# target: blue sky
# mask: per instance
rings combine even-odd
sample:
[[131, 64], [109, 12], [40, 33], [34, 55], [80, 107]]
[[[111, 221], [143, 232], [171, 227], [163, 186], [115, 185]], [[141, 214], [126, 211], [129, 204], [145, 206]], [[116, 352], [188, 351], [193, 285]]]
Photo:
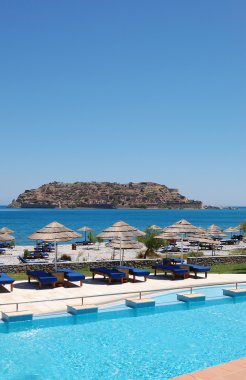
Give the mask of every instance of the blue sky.
[[190, 0], [120, 0], [70, 0], [13, 0], [0, 2], [0, 21], [1, 49], [0, 72], [1, 178], [0, 204], [7, 203], [23, 191], [55, 180], [67, 182], [80, 181], [154, 181], [179, 189], [183, 195], [200, 200], [207, 204], [230, 205], [246, 205], [246, 178], [244, 174], [246, 78], [245, 74], [246, 60], [246, 25], [245, 20], [246, 4], [244, 0], [208, 0], [204, 1]]

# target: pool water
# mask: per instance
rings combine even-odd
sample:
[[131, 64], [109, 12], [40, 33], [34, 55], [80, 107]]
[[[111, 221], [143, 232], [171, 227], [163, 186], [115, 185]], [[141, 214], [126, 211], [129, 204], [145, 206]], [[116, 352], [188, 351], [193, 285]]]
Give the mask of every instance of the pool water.
[[21, 322], [9, 324], [0, 323], [0, 344], [1, 348], [0, 363], [0, 380], [23, 380], [94, 379], [140, 380], [157, 379], [165, 380], [178, 375], [246, 356], [246, 302], [242, 302], [243, 298], [236, 302], [230, 298], [208, 301], [204, 304], [191, 306], [182, 303], [141, 310], [133, 310], [105, 311], [93, 316], [69, 316], [65, 315], [53, 318], [37, 319], [31, 322]]
[[[201, 293], [206, 296], [206, 299], [224, 299], [228, 297], [223, 296], [223, 289], [226, 288], [231, 288], [235, 287], [235, 284], [227, 284], [229, 285], [225, 285], [221, 286], [221, 285], [207, 287], [203, 287], [193, 288], [193, 293], [198, 292], [196, 293]], [[160, 295], [154, 296], [150, 297], [155, 299], [157, 305], [160, 304], [177, 302], [177, 293], [188, 293], [190, 292], [190, 288], [185, 288], [187, 289], [176, 290], [178, 291], [171, 291]], [[240, 288], [246, 288], [246, 284], [238, 284], [239, 289]]]

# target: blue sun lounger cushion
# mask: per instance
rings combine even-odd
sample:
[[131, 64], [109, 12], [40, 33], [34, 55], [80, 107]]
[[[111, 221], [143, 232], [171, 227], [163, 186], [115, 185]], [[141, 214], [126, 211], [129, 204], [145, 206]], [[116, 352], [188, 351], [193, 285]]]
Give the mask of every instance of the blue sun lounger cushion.
[[174, 265], [169, 265], [155, 264], [157, 265], [153, 265], [152, 268], [155, 269], [155, 275], [157, 274], [157, 270], [161, 270], [162, 271], [166, 274], [168, 273], [172, 275], [172, 278], [173, 280], [177, 278], [178, 277], [188, 278], [189, 276], [189, 269], [181, 268], [178, 267]]
[[132, 267], [128, 266], [117, 266], [116, 269], [118, 269], [120, 271], [121, 269], [125, 270], [124, 269], [129, 271], [129, 275], [132, 275], [133, 277], [133, 282], [135, 282], [135, 276], [144, 277], [145, 282], [150, 273], [149, 271], [139, 268]]
[[92, 271], [92, 276], [94, 280], [95, 274], [101, 275], [105, 278], [108, 278], [108, 283], [110, 284], [112, 280], [119, 280], [123, 283], [125, 277], [125, 273], [121, 272], [116, 269], [109, 269], [105, 267], [99, 267], [95, 268], [90, 268], [91, 273]]
[[0, 273], [0, 285], [3, 285], [10, 284], [10, 289], [12, 292], [13, 288], [13, 284], [15, 280], [11, 277], [5, 273]]
[[82, 274], [78, 272], [76, 272], [68, 268], [60, 268], [62, 269], [58, 269], [57, 272], [63, 272], [64, 274], [64, 278], [66, 278], [68, 282], [75, 282], [80, 281], [80, 286], [82, 286], [82, 283], [85, 278], [86, 277]]
[[53, 286], [54, 288], [56, 281], [57, 283], [57, 278], [54, 276], [46, 272], [36, 270], [38, 271], [27, 271], [26, 273], [28, 276], [28, 282], [30, 282], [30, 279], [33, 278], [37, 280], [39, 284], [39, 288], [40, 288], [44, 285], [48, 285], [49, 284]]
[[20, 256], [18, 256], [18, 258], [22, 263], [27, 264], [33, 264], [46, 263], [46, 260], [29, 259], [26, 259]]
[[210, 270], [210, 267], [206, 267], [194, 264], [187, 264], [187, 267], [188, 265], [190, 271], [195, 273], [195, 278], [197, 277], [197, 273], [203, 273], [205, 274], [205, 278], [207, 278], [207, 274]]

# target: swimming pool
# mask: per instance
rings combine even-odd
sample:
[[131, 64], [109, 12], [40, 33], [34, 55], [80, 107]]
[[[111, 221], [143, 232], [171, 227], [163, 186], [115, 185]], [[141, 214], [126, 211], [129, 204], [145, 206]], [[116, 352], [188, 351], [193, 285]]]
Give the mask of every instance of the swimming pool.
[[242, 299], [238, 301], [223, 297], [219, 299], [213, 299], [201, 305], [189, 306], [180, 302], [154, 308], [150, 310], [146, 308], [141, 310], [124, 309], [116, 311], [107, 311], [101, 312], [97, 315], [83, 316], [74, 316], [62, 315], [54, 317], [38, 318], [31, 322], [21, 322], [9, 324], [0, 323], [0, 345], [1, 349], [0, 362], [0, 378], [4, 380], [25, 380], [92, 379], [142, 380], [155, 379], [167, 379], [171, 377], [246, 356], [246, 302]]
[[[223, 286], [221, 285], [217, 285], [206, 287], [202, 287], [202, 286], [195, 288], [193, 288], [193, 292], [201, 293], [206, 296], [207, 301], [208, 300], [213, 299], [227, 299], [227, 297], [223, 296], [223, 289], [226, 288], [231, 288], [235, 287], [235, 284], [227, 284], [229, 285], [224, 284]], [[187, 289], [181, 289], [179, 290], [162, 293], [161, 295], [154, 295], [150, 297], [155, 299], [157, 305], [161, 305], [165, 303], [172, 303], [177, 302], [177, 293], [188, 293], [190, 292], [190, 288], [185, 288]], [[239, 284], [238, 287], [242, 288], [246, 288], [246, 284]]]

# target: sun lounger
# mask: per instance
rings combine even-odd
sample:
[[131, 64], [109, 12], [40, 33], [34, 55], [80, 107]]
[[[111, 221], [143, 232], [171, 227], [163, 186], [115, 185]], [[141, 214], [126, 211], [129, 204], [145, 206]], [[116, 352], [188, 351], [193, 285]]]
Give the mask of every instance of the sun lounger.
[[146, 270], [138, 268], [127, 266], [117, 266], [116, 269], [120, 271], [121, 271], [127, 275], [125, 276], [132, 275], [133, 277], [133, 282], [135, 282], [135, 278], [138, 277], [144, 277], [144, 281], [146, 281], [148, 276], [149, 276], [150, 272]]
[[10, 286], [10, 291], [14, 290], [13, 289], [13, 284], [15, 280], [11, 277], [5, 273], [0, 273], [0, 285], [5, 285], [9, 284]]
[[210, 268], [209, 267], [199, 266], [201, 265], [189, 264], [185, 264], [186, 267], [189, 267], [189, 271], [194, 273], [195, 274], [195, 278], [197, 278], [197, 274], [199, 273], [203, 273], [205, 274], [205, 278], [207, 278], [207, 274], [210, 270]]
[[170, 274], [171, 274], [172, 280], [174, 280], [178, 278], [179, 277], [183, 277], [184, 279], [189, 277], [189, 269], [181, 268], [178, 267], [174, 265], [169, 265], [157, 264], [152, 266], [152, 267], [155, 271], [155, 276], [157, 273], [157, 271], [161, 271], [165, 273], [165, 275]]
[[47, 252], [43, 252], [41, 251], [39, 252], [29, 252], [27, 258], [28, 259], [45, 259], [49, 258], [49, 254]]
[[18, 258], [22, 263], [27, 264], [36, 264], [43, 263], [47, 263], [47, 261], [46, 260], [30, 259], [26, 259], [20, 256], [18, 256]]
[[92, 278], [94, 279], [96, 274], [103, 276], [104, 278], [108, 278], [108, 283], [111, 284], [112, 280], [120, 280], [122, 284], [125, 278], [125, 273], [121, 272], [116, 269], [109, 269], [105, 267], [98, 267], [96, 268], [90, 268], [90, 270], [92, 273]]
[[[163, 259], [163, 265], [170, 265], [175, 268], [184, 269], [186, 269], [190, 271], [188, 272], [192, 272], [195, 274], [195, 278], [197, 278], [197, 274], [199, 273], [203, 273], [205, 274], [205, 278], [207, 278], [207, 274], [210, 270], [210, 268], [208, 267], [198, 265], [194, 264], [183, 264], [181, 259], [177, 259], [172, 258], [168, 259]], [[174, 265], [171, 265], [172, 264]]]
[[62, 269], [58, 269], [57, 272], [63, 272], [64, 274], [64, 278], [67, 279], [67, 283], [75, 282], [80, 281], [80, 286], [82, 286], [83, 282], [83, 281], [85, 278], [86, 277], [82, 274], [78, 272], [76, 272], [68, 268], [60, 268]]
[[39, 252], [41, 258], [49, 258], [49, 254], [46, 252]]
[[28, 281], [29, 283], [31, 278], [32, 278], [38, 281], [38, 285], [40, 289], [41, 287], [42, 289], [43, 285], [52, 285], [52, 287], [55, 287], [55, 283], [57, 282], [57, 278], [54, 276], [48, 273], [43, 271], [38, 270], [36, 271], [27, 271], [26, 273], [28, 276]]
[[197, 274], [199, 273], [203, 273], [205, 274], [205, 278], [207, 278], [207, 274], [210, 270], [210, 268], [208, 267], [198, 265], [194, 264], [184, 264], [181, 259], [175, 259], [172, 258], [168, 259], [163, 259], [163, 265], [167, 265], [174, 264], [173, 266], [176, 268], [184, 269], [188, 269], [190, 273], [191, 272], [193, 272], [195, 274], [195, 278], [197, 278]]

